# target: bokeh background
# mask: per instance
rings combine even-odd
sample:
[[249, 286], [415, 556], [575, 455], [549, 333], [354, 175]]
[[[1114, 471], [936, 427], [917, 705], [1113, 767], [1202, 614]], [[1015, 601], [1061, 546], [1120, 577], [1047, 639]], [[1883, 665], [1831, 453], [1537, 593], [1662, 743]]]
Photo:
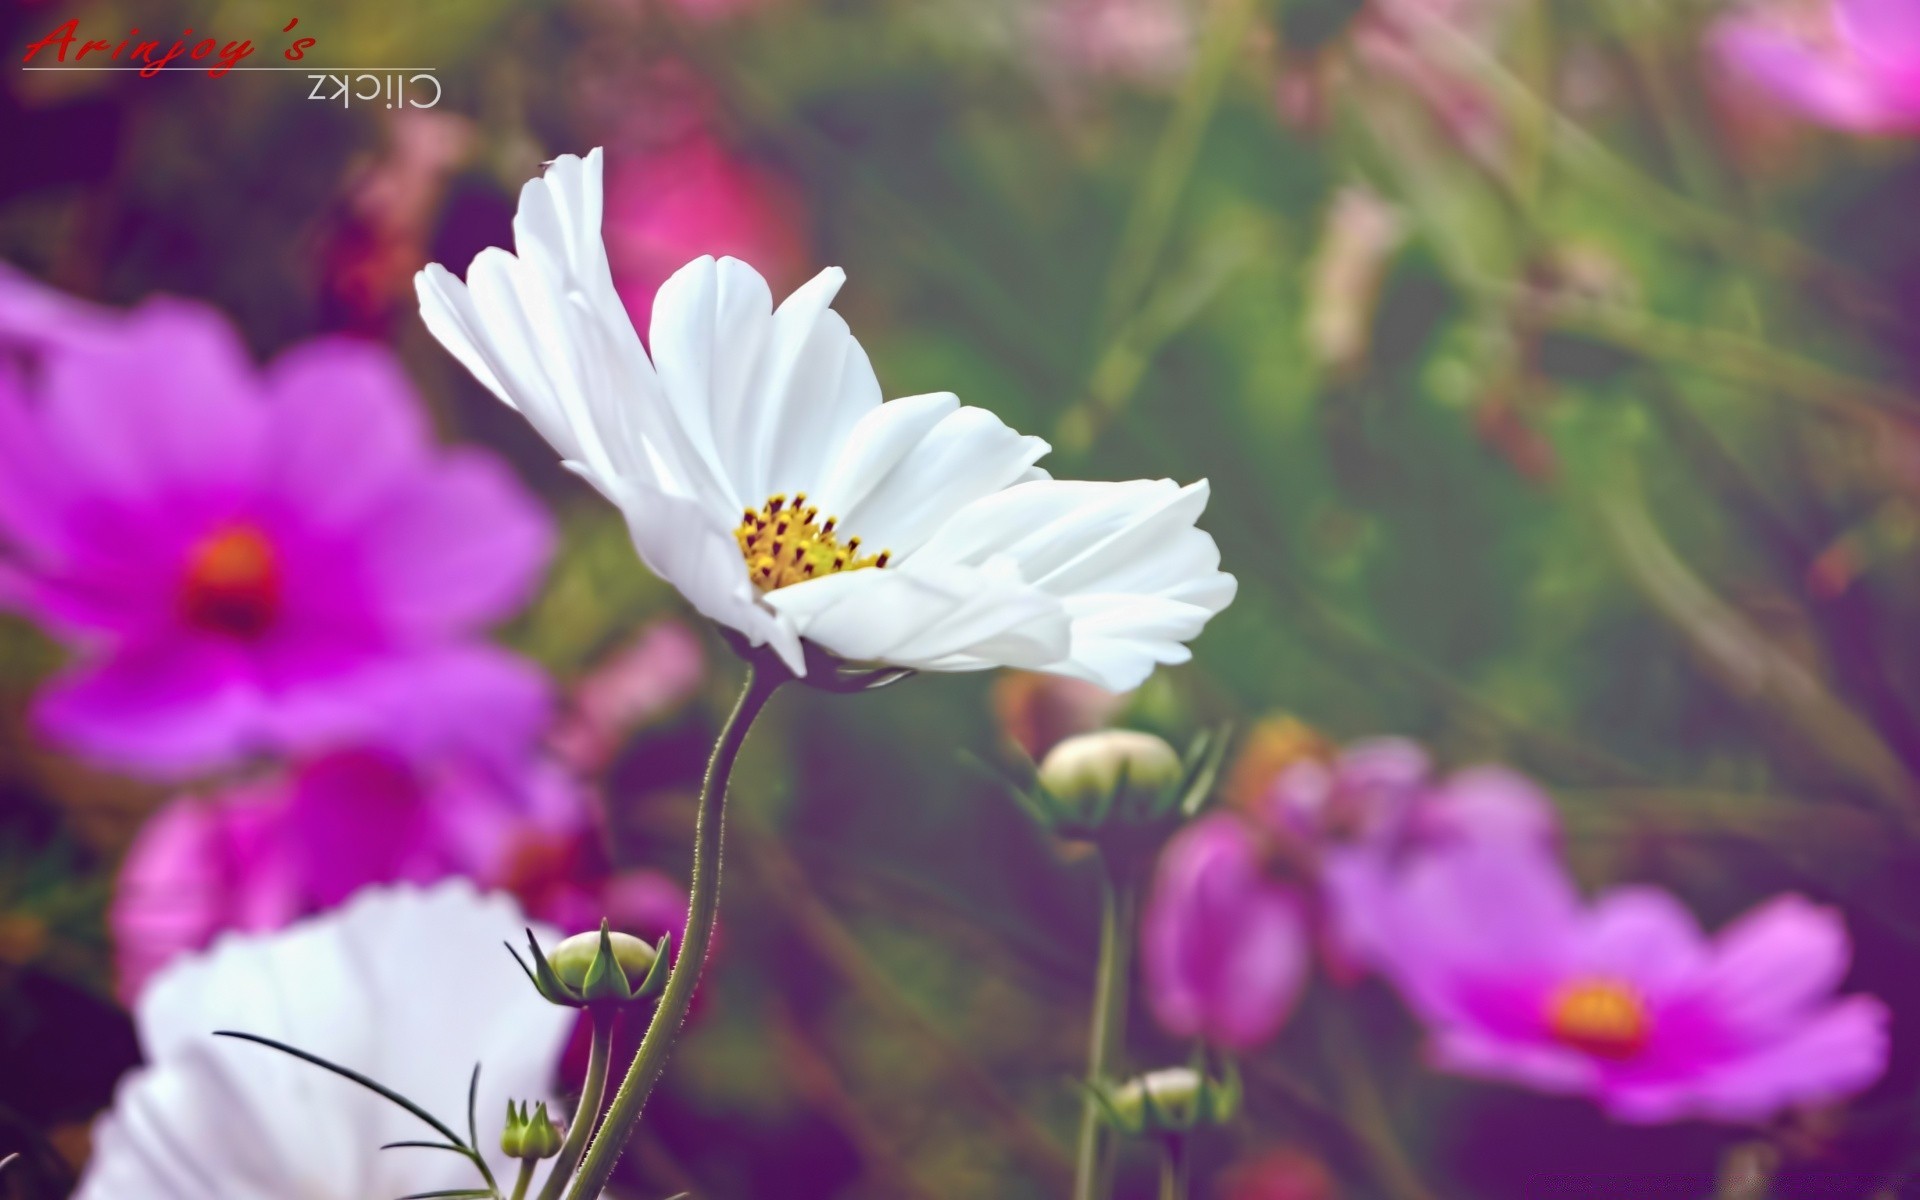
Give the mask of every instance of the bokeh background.
[[[8, 2], [0, 16], [10, 55], [72, 16], [94, 37], [191, 27], [255, 40], [267, 62], [298, 15], [317, 65], [434, 65], [446, 98], [416, 113], [309, 101], [304, 76], [21, 72], [0, 77], [0, 260], [78, 297], [120, 306], [163, 292], [217, 305], [262, 359], [321, 333], [393, 346], [442, 437], [507, 459], [561, 531], [538, 593], [498, 633], [557, 681], [566, 768], [602, 801], [597, 871], [684, 873], [693, 788], [738, 671], [724, 647], [635, 563], [620, 520], [425, 335], [412, 298], [412, 272], [509, 242], [515, 191], [553, 154], [608, 148], [607, 235], [620, 288], [639, 319], [666, 273], [700, 252], [744, 256], [784, 291], [827, 264], [849, 272], [840, 302], [890, 396], [948, 389], [1053, 442], [1056, 475], [1211, 479], [1207, 519], [1241, 594], [1177, 667], [1126, 700], [1125, 720], [1178, 738], [1229, 721], [1248, 747], [1284, 713], [1337, 740], [1390, 732], [1420, 739], [1443, 763], [1508, 762], [1552, 790], [1582, 879], [1659, 881], [1715, 924], [1788, 887], [1843, 906], [1857, 945], [1852, 983], [1894, 1006], [1895, 1060], [1884, 1082], [1848, 1107], [1770, 1131], [1780, 1196], [1897, 1196], [1920, 1159], [1920, 1069], [1906, 1016], [1920, 1011], [1920, 556], [1920, 159], [1897, 121], [1838, 129], [1713, 51], [1734, 6], [1686, 0], [577, 0], [537, 5], [336, 1], [301, 12], [252, 2]], [[1072, 725], [1074, 706], [1019, 677], [923, 677], [868, 698], [786, 693], [756, 732], [737, 783], [721, 943], [693, 1025], [625, 1170], [635, 1196], [1011, 1200], [1063, 1194], [1084, 1044], [1096, 895], [1092, 864], [1058, 849], [963, 759]], [[1384, 989], [1319, 981], [1278, 1042], [1247, 1065], [1246, 1115], [1201, 1143], [1197, 1194], [1231, 1200], [1711, 1196], [1755, 1133], [1700, 1125], [1622, 1128], [1584, 1104], [1436, 1076], [1420, 1064], [1417, 1031]], [[111, 771], [38, 736], [29, 706], [68, 651], [24, 617], [0, 621], [0, 1150], [25, 1154], [0, 1195], [64, 1196], [116, 1078], [137, 1059], [108, 918], [127, 848], [181, 788]], [[1136, 1011], [1128, 1059], [1143, 1067], [1186, 1057]], [[280, 767], [261, 761], [187, 787], [202, 792]]]

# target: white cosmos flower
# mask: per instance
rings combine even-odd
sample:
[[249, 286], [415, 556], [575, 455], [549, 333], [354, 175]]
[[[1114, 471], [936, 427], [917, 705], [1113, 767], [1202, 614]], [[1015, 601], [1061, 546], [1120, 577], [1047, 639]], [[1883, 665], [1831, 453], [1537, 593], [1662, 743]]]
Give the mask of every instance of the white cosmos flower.
[[742, 261], [702, 258], [677, 271], [659, 290], [645, 347], [615, 292], [601, 236], [601, 151], [584, 157], [562, 156], [523, 188], [514, 224], [516, 253], [492, 247], [476, 256], [464, 282], [436, 263], [416, 277], [425, 325], [484, 385], [526, 417], [567, 462], [624, 512], [640, 557], [706, 616], [774, 649], [795, 673], [804, 673], [802, 638], [842, 658], [947, 672], [1011, 665], [1078, 677], [1118, 690], [1136, 686], [1157, 664], [1185, 661], [1187, 643], [1235, 594], [1211, 537], [1194, 527], [1209, 495], [1204, 481], [1184, 488], [1168, 480], [1103, 483], [1054, 481], [1034, 464], [1050, 447], [944, 392], [885, 402], [866, 354], [830, 305], [845, 275], [826, 269], [775, 308], [766, 281]]
[[480, 1139], [498, 1178], [508, 1167], [497, 1145], [505, 1100], [547, 1098], [571, 1023], [571, 1013], [542, 1001], [499, 944], [523, 938], [524, 920], [511, 900], [479, 896], [468, 883], [452, 882], [427, 891], [374, 889], [361, 893], [346, 906], [271, 934], [225, 937], [207, 954], [181, 960], [162, 971], [141, 995], [135, 1016], [146, 1064], [121, 1083], [112, 1109], [95, 1127], [94, 1150], [75, 1200], [359, 1200], [478, 1185], [478, 1173], [464, 1157], [433, 1149], [378, 1149], [390, 1141], [435, 1139], [429, 1126], [350, 1082], [266, 1047], [210, 1036], [218, 1028], [270, 1036], [362, 1072], [409, 1097], [465, 1136], [468, 1077], [476, 1061], [483, 1065], [478, 1106]]

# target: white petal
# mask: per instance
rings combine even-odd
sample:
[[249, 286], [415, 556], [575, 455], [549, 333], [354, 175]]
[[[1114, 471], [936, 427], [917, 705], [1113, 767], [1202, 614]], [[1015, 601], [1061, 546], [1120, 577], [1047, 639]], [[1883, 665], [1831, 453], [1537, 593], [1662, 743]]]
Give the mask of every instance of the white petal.
[[794, 292], [775, 312], [773, 333], [753, 388], [758, 402], [752, 416], [739, 427], [739, 434], [752, 447], [748, 458], [758, 495], [789, 494], [816, 489], [826, 479], [840, 448], [863, 417], [881, 405], [882, 393], [868, 357], [841, 317], [827, 307], [844, 281], [844, 272], [831, 267]]
[[735, 537], [702, 504], [661, 492], [636, 479], [603, 479], [576, 462], [567, 465], [589, 481], [626, 516], [633, 545], [648, 568], [675, 587], [701, 615], [740, 632], [755, 646], [771, 644], [795, 675], [805, 675], [804, 656], [792, 624], [760, 604]]
[[484, 1062], [479, 1111], [492, 1123], [507, 1097], [544, 1096], [571, 1025], [570, 1014], [543, 1002], [498, 950], [500, 940], [519, 938], [524, 919], [509, 900], [479, 897], [467, 883], [451, 883], [425, 892], [377, 889], [364, 892], [343, 908], [270, 935], [223, 938], [211, 952], [169, 966], [143, 993], [136, 1016], [148, 1065], [122, 1082], [113, 1110], [98, 1126], [95, 1151], [77, 1195], [82, 1200], [121, 1200], [125, 1197], [346, 1200], [463, 1185], [473, 1177], [460, 1158], [442, 1152], [378, 1150], [383, 1142], [432, 1136], [431, 1131], [390, 1104], [330, 1074], [263, 1047], [211, 1037], [213, 1029], [233, 1028], [277, 1038], [368, 1073], [420, 1102], [456, 1129], [464, 1129], [467, 1079], [475, 1060]]
[[919, 552], [919, 560], [966, 564], [1001, 556], [1013, 560], [1028, 583], [1060, 598], [1072, 622], [1072, 646], [1067, 656], [1043, 669], [1093, 681], [1118, 692], [1138, 685], [1156, 664], [1186, 661], [1186, 644], [1234, 597], [1235, 580], [1218, 570], [1219, 554], [1211, 537], [1194, 526], [1209, 496], [1205, 481], [1183, 488], [1167, 480], [1106, 483], [1046, 480], [1022, 483], [968, 505], [943, 526]]
[[713, 469], [666, 413], [659, 382], [613, 285], [601, 237], [601, 151], [585, 157], [563, 156], [523, 187], [514, 225], [517, 255], [492, 247], [474, 258], [465, 283], [435, 263], [415, 277], [423, 320], [434, 335], [497, 396], [522, 413], [564, 458], [585, 462], [604, 474], [646, 474], [662, 487], [699, 496], [722, 509], [732, 510], [732, 496], [717, 488]]
[[980, 567], [935, 564], [924, 567], [909, 565], [847, 572], [768, 592], [766, 602], [790, 620], [800, 636], [844, 658], [925, 669], [958, 670], [1000, 665], [1038, 667], [1059, 659], [1068, 649], [1068, 622], [1059, 600], [1022, 582], [1011, 564], [993, 563]]
[[736, 519], [742, 507], [757, 507], [765, 497], [741, 491], [739, 425], [747, 409], [752, 374], [772, 329], [772, 300], [766, 281], [748, 265], [732, 258], [701, 257], [676, 271], [658, 290], [653, 305], [649, 344], [666, 403], [693, 450], [711, 464], [727, 492], [727, 512]]
[[868, 551], [886, 549], [903, 558], [910, 555], [963, 505], [1008, 487], [1029, 473], [1050, 447], [1042, 439], [1020, 435], [984, 409], [961, 406], [953, 394], [941, 393], [897, 399], [871, 410], [852, 428], [833, 468], [809, 497], [824, 513], [838, 517], [842, 531], [860, 537]]

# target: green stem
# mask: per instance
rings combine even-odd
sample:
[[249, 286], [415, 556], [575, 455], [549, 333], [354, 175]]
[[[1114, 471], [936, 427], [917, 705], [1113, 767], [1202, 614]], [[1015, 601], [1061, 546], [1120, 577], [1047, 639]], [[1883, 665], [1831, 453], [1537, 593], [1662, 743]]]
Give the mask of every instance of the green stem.
[[740, 695], [715, 744], [699, 799], [695, 827], [689, 909], [686, 930], [657, 1009], [569, 1194], [569, 1200], [594, 1200], [605, 1188], [615, 1163], [635, 1129], [646, 1100], [662, 1072], [699, 981], [717, 915], [726, 790], [733, 766], [753, 721], [788, 675], [769, 657], [749, 663]]
[[[1103, 857], [1100, 945], [1092, 1012], [1086, 1086], [1097, 1089], [1106, 1081], [1118, 1056], [1126, 1026], [1138, 885], [1133, 873]], [[1073, 1200], [1102, 1200], [1108, 1193], [1107, 1137], [1098, 1101], [1090, 1094], [1085, 1098], [1077, 1148]]]
[[573, 1115], [572, 1124], [551, 1171], [538, 1196], [538, 1200], [559, 1200], [593, 1133], [605, 1096], [613, 1030], [617, 1017], [613, 1011], [595, 1010], [591, 1013], [592, 1027], [589, 1062], [580, 1100]]
[[524, 1200], [534, 1173], [537, 1160], [531, 1159], [523, 1159], [521, 1163], [515, 1184], [511, 1194], [510, 1200]]
[[1169, 1134], [1162, 1139], [1162, 1147], [1159, 1200], [1187, 1200], [1189, 1193], [1189, 1160], [1186, 1135], [1181, 1134]]

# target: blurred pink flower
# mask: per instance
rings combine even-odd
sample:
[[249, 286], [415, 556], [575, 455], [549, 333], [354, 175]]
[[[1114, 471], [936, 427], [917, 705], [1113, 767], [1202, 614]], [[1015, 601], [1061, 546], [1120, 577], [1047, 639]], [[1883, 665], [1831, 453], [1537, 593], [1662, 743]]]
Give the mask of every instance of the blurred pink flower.
[[1920, 5], [1911, 0], [1829, 0], [1816, 10], [1802, 11], [1787, 0], [1777, 0], [1723, 19], [1712, 33], [1711, 48], [1721, 61], [1809, 119], [1841, 129], [1864, 133], [1920, 132]]
[[1331, 977], [1342, 983], [1387, 965], [1390, 947], [1385, 925], [1404, 875], [1416, 865], [1469, 847], [1492, 846], [1504, 853], [1552, 857], [1558, 828], [1550, 801], [1524, 777], [1501, 767], [1476, 767], [1435, 781], [1425, 750], [1404, 739], [1380, 738], [1355, 743], [1334, 755], [1292, 755], [1263, 793], [1233, 809], [1205, 816], [1178, 834], [1161, 854], [1143, 922], [1142, 952], [1149, 999], [1163, 1026], [1179, 1036], [1202, 1036], [1228, 1048], [1249, 1049], [1277, 1033], [1305, 979], [1316, 943]]
[[269, 781], [250, 783], [207, 798], [185, 797], [173, 801], [144, 828], [123, 862], [110, 912], [122, 996], [131, 1000], [154, 972], [177, 955], [202, 948], [224, 930], [272, 930], [302, 916], [338, 905], [364, 886], [385, 883], [426, 883], [457, 875], [515, 895], [530, 914], [572, 933], [595, 926], [604, 914], [624, 929], [650, 937], [681, 928], [686, 893], [664, 877], [648, 871], [613, 876], [601, 860], [587, 796], [574, 779], [551, 764], [533, 760], [511, 773], [464, 757], [422, 765], [386, 749], [365, 746], [322, 754]]
[[79, 649], [79, 663], [38, 697], [36, 719], [51, 736], [103, 762], [160, 776], [194, 772], [265, 750], [352, 742], [396, 722], [429, 743], [467, 735], [478, 752], [517, 752], [540, 728], [547, 702], [546, 681], [534, 666], [474, 638], [525, 601], [550, 552], [551, 522], [506, 468], [489, 454], [434, 446], [411, 387], [388, 350], [363, 342], [326, 339], [299, 344], [259, 371], [223, 317], [194, 303], [155, 299], [125, 314], [81, 305], [0, 270], [0, 602], [38, 620]]
[[1485, 162], [1498, 162], [1503, 155], [1507, 136], [1506, 123], [1483, 83], [1468, 73], [1437, 60], [1425, 45], [1427, 26], [1444, 25], [1490, 52], [1503, 30], [1514, 0], [1371, 0], [1354, 29], [1353, 45], [1359, 64], [1366, 73], [1393, 77], [1422, 100], [1442, 126], [1466, 149]]
[[450, 112], [406, 108], [385, 113], [383, 147], [357, 166], [327, 219], [319, 240], [320, 299], [332, 326], [375, 335], [383, 334], [412, 295], [411, 274], [428, 255], [428, 245], [450, 177], [468, 157], [477, 138], [472, 120]]
[[1465, 845], [1497, 844], [1519, 852], [1554, 853], [1559, 826], [1550, 800], [1524, 776], [1499, 766], [1472, 767], [1434, 781], [1425, 751], [1403, 739], [1379, 738], [1353, 743], [1330, 761], [1306, 758], [1281, 772], [1262, 801], [1261, 814], [1278, 835], [1291, 841], [1319, 885], [1322, 946], [1329, 969], [1339, 978], [1350, 979], [1378, 964], [1380, 913], [1400, 875], [1412, 862]]
[[634, 639], [573, 687], [570, 703], [550, 739], [558, 756], [583, 773], [601, 770], [611, 762], [625, 737], [637, 728], [688, 700], [704, 679], [705, 657], [699, 637], [684, 622], [665, 617], [649, 624]]
[[1197, 7], [1186, 0], [1046, 0], [1032, 9], [1039, 24], [1034, 44], [1042, 53], [1041, 65], [1050, 73], [1064, 67], [1073, 73], [1155, 86], [1176, 82], [1191, 62], [1197, 37]]
[[638, 331], [649, 330], [654, 295], [669, 276], [690, 260], [705, 255], [736, 257], [764, 274], [775, 292], [783, 292], [800, 282], [810, 264], [803, 205], [799, 191], [780, 175], [733, 154], [710, 133], [698, 130], [654, 150], [609, 153], [606, 168], [603, 235], [616, 288]]
[[1498, 843], [1480, 843], [1423, 859], [1404, 870], [1382, 924], [1390, 947], [1389, 974], [1429, 1030], [1435, 1059], [1446, 1069], [1550, 1092], [1591, 1097], [1618, 1120], [1651, 1123], [1697, 1118], [1734, 1122], [1761, 1122], [1790, 1106], [1839, 1100], [1874, 1083], [1887, 1062], [1886, 1008], [1870, 995], [1833, 996], [1850, 963], [1848, 938], [1838, 915], [1794, 895], [1775, 898], [1708, 940], [1689, 911], [1663, 890], [1617, 887], [1584, 906], [1555, 860]]
[[1055, 744], [1072, 736], [1093, 732], [1105, 726], [1125, 705], [1132, 693], [1115, 693], [1086, 681], [1038, 672], [1011, 670], [999, 672], [992, 686], [992, 708], [1002, 732], [1038, 763]]
[[1269, 870], [1262, 834], [1237, 815], [1223, 812], [1205, 816], [1180, 831], [1166, 847], [1158, 864], [1142, 921], [1142, 968], [1148, 1002], [1160, 1025], [1176, 1036], [1202, 1038], [1229, 1051], [1251, 1049], [1271, 1039], [1283, 1025], [1307, 977], [1311, 960], [1305, 893], [1291, 881]]

